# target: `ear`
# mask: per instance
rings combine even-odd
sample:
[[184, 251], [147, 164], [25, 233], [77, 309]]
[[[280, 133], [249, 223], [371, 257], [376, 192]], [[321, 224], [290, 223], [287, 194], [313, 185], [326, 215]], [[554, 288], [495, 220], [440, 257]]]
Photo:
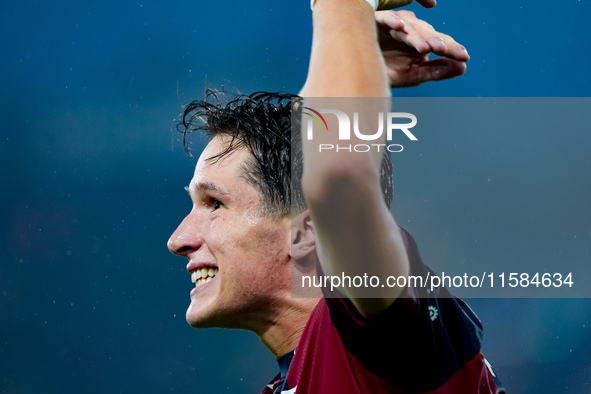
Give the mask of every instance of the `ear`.
[[316, 251], [316, 234], [309, 210], [305, 210], [291, 218], [291, 252], [293, 260], [301, 260], [307, 257], [312, 253]]

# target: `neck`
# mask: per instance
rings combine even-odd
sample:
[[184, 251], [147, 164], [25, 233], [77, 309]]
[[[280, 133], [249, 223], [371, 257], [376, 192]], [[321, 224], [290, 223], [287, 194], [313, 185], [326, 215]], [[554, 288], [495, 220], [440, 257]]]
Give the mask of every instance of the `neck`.
[[287, 305], [281, 308], [272, 320], [268, 321], [261, 329], [255, 331], [262, 343], [272, 352], [275, 357], [281, 356], [295, 349], [299, 342], [303, 331], [313, 310], [319, 301], [318, 298], [311, 299], [307, 298], [290, 298]]

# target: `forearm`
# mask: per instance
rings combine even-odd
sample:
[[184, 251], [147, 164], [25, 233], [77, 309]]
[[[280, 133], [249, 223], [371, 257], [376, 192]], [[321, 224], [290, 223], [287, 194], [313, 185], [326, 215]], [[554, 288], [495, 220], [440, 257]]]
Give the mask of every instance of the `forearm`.
[[[306, 98], [315, 97], [328, 98], [337, 97], [386, 97], [373, 105], [372, 113], [387, 112], [389, 108], [390, 89], [384, 61], [377, 40], [376, 24], [373, 10], [365, 0], [317, 0], [314, 9], [314, 31], [311, 57], [307, 81], [301, 94]], [[322, 200], [332, 177], [350, 177], [351, 184], [355, 184], [355, 179], [365, 183], [371, 179], [368, 174], [378, 174], [382, 156], [381, 152], [343, 156], [337, 152], [319, 152], [319, 145], [339, 145], [338, 133], [316, 133], [313, 143], [302, 134], [304, 155], [304, 188], [309, 198], [318, 197]], [[338, 130], [336, 119], [333, 115], [326, 115], [330, 130]], [[358, 104], [362, 104], [362, 99], [354, 104], [357, 108], [339, 108], [342, 102], [337, 102], [335, 107], [349, 112], [362, 110]], [[361, 111], [363, 120], [360, 127], [364, 129], [369, 124], [373, 125]], [[352, 135], [352, 139], [346, 142], [352, 145], [365, 142]], [[331, 108], [332, 100], [323, 100], [324, 108]], [[373, 177], [375, 187], [379, 187], [377, 177]], [[382, 144], [385, 140], [373, 142]]]
[[376, 26], [373, 10], [365, 0], [317, 0], [314, 7], [313, 18], [314, 28], [312, 50], [307, 81], [301, 94], [305, 97], [386, 97], [390, 95], [389, 84], [383, 59], [376, 37]]

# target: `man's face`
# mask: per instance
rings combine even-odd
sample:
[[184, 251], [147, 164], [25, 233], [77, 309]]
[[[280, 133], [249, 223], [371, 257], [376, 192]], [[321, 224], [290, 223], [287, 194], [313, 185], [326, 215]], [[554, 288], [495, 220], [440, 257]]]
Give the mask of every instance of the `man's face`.
[[189, 261], [187, 268], [197, 285], [190, 292], [191, 303], [186, 314], [187, 321], [194, 327], [217, 327], [255, 329], [270, 313], [275, 300], [290, 293], [290, 218], [278, 219], [260, 216], [262, 202], [258, 191], [244, 179], [242, 166], [251, 156], [247, 150], [239, 149], [219, 160], [206, 161], [211, 157], [223, 151], [230, 139], [216, 137], [207, 146], [200, 157], [188, 190], [194, 207], [170, 238], [168, 246], [172, 253], [186, 257]]

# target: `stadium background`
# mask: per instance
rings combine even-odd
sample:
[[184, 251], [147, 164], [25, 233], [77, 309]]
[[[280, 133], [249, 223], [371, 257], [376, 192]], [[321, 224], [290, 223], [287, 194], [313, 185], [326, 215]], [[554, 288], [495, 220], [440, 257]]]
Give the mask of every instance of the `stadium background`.
[[[309, 57], [311, 26], [308, 2], [273, 2], [139, 1], [87, 3], [70, 1], [41, 2], [5, 0], [0, 5], [0, 173], [0, 393], [65, 392], [257, 392], [276, 372], [275, 360], [252, 333], [226, 330], [193, 330], [183, 320], [191, 285], [183, 260], [168, 253], [165, 241], [191, 207], [184, 189], [192, 174], [192, 162], [185, 156], [175, 127], [183, 105], [202, 96], [205, 86], [246, 93], [258, 90], [297, 92], [304, 80]], [[554, 253], [557, 266], [576, 257], [583, 264], [590, 263], [591, 230], [590, 135], [561, 136], [562, 129], [544, 137], [531, 130], [532, 145], [507, 150], [506, 169], [498, 163], [494, 170], [516, 175], [512, 188], [489, 194], [478, 185], [485, 175], [470, 171], [479, 155], [461, 150], [437, 165], [397, 171], [395, 215], [417, 240], [427, 264], [444, 251], [453, 259], [475, 260], [491, 254], [501, 260], [505, 254], [522, 256], [525, 264], [535, 265], [536, 253]], [[394, 92], [405, 96], [468, 97], [590, 97], [591, 42], [587, 23], [591, 8], [589, 0], [541, 1], [455, 2], [442, 0], [436, 9], [426, 11], [415, 5], [409, 8], [468, 47], [471, 57], [467, 74], [460, 79]], [[474, 299], [468, 301], [486, 325], [484, 351], [511, 393], [591, 393], [591, 302], [587, 299]], [[520, 182], [520, 169], [534, 162], [553, 162], [552, 152], [565, 151], [573, 159], [563, 171], [558, 161], [549, 174], [537, 174], [548, 190], [519, 205], [512, 204], [531, 184]], [[428, 172], [444, 168], [465, 169], [466, 182], [455, 190], [457, 200], [437, 198], [448, 185]], [[482, 224], [472, 216], [491, 208], [504, 212], [497, 221]], [[523, 230], [518, 238], [498, 237], [518, 223]], [[493, 141], [501, 153], [509, 141]], [[549, 236], [555, 243], [541, 244]]]

